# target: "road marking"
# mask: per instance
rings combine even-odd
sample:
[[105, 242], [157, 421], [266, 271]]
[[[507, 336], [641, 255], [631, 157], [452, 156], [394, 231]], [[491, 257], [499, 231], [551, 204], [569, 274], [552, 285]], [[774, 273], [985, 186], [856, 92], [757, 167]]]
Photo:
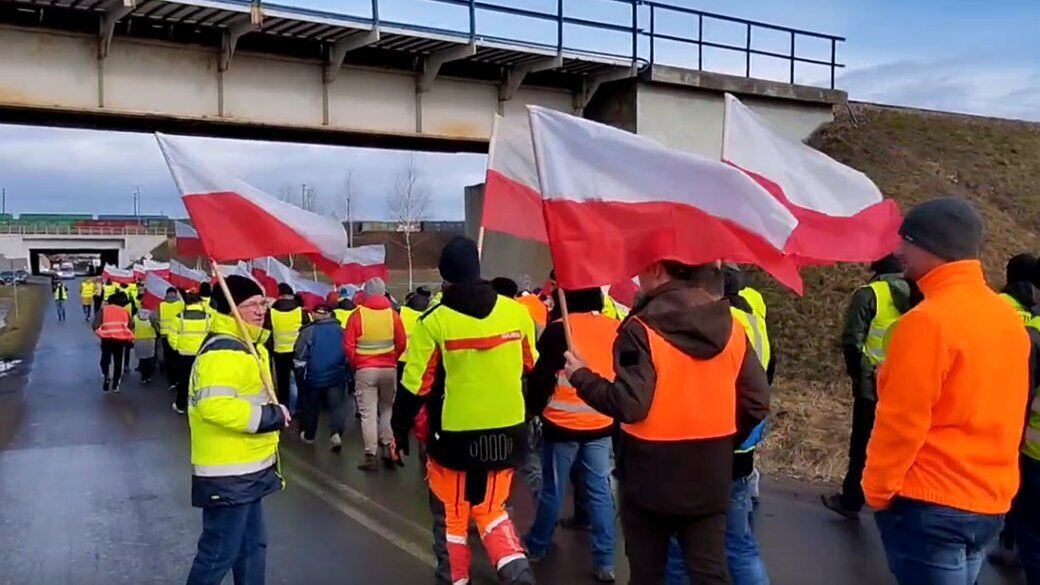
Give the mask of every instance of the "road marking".
[[325, 473], [311, 464], [291, 455], [287, 457], [283, 449], [282, 457], [291, 460], [291, 466], [299, 466], [323, 479], [327, 483], [331, 483], [340, 494], [336, 494], [301, 474], [294, 474], [291, 478], [292, 483], [300, 486], [313, 494], [339, 512], [379, 535], [398, 548], [432, 568], [436, 568], [437, 560], [429, 550], [429, 543], [421, 543], [402, 534], [365, 511], [359, 506], [348, 502], [345, 498], [353, 499], [366, 506], [370, 506], [409, 526], [425, 532], [423, 527], [399, 515], [345, 484], [330, 477]]

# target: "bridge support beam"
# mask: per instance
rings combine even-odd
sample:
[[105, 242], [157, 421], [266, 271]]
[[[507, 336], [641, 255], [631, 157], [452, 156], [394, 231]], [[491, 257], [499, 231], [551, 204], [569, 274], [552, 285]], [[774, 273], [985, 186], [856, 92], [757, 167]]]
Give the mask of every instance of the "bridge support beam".
[[415, 132], [423, 133], [423, 104], [422, 95], [430, 90], [442, 66], [446, 63], [470, 57], [476, 54], [476, 46], [474, 42], [433, 53], [421, 59], [421, 69], [416, 81], [415, 100]]
[[98, 107], [105, 108], [104, 81], [104, 63], [108, 56], [117, 22], [133, 11], [137, 4], [137, 0], [109, 0], [101, 6], [103, 12], [99, 27], [97, 61], [98, 67], [97, 74], [98, 84], [97, 93]]
[[329, 86], [335, 82], [349, 52], [374, 44], [380, 40], [380, 31], [378, 27], [368, 31], [354, 33], [336, 40], [328, 49], [328, 57], [323, 68], [323, 86], [322, 90], [323, 104], [323, 125], [328, 126], [331, 122], [331, 117], [329, 93]]
[[583, 115], [584, 111], [602, 84], [636, 77], [638, 74], [638, 69], [634, 64], [630, 69], [617, 71], [605, 74], [594, 76], [588, 76], [583, 80], [581, 88], [574, 94], [573, 107], [575, 115]]
[[243, 14], [230, 21], [222, 34], [221, 47], [218, 64], [218, 114], [221, 118], [226, 116], [225, 105], [225, 84], [227, 71], [230, 67], [239, 39], [246, 34], [261, 29], [262, 15], [258, 18], [253, 12], [249, 14]]
[[505, 102], [513, 99], [528, 74], [549, 70], [556, 69], [562, 66], [563, 60], [561, 56], [557, 56], [532, 61], [507, 69], [504, 82], [499, 87], [499, 103], [498, 114], [504, 115]]

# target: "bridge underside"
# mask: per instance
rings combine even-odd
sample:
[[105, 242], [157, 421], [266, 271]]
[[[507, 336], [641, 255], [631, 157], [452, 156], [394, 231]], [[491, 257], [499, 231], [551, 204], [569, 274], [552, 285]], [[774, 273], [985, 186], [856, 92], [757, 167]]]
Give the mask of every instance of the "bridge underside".
[[118, 249], [62, 248], [47, 249], [41, 248], [29, 248], [29, 269], [33, 275], [40, 275], [40, 256], [51, 256], [60, 254], [67, 255], [95, 255], [100, 258], [102, 267], [107, 264], [118, 265], [120, 260]]

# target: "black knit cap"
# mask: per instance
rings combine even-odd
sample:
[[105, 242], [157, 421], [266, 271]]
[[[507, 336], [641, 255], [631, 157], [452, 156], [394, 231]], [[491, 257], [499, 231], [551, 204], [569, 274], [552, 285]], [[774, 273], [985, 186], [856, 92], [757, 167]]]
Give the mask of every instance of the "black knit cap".
[[899, 233], [902, 238], [944, 260], [953, 261], [979, 258], [983, 240], [983, 222], [981, 217], [972, 205], [965, 199], [958, 197], [940, 197], [917, 205], [906, 214]]
[[444, 248], [438, 266], [440, 274], [445, 281], [454, 284], [469, 284], [480, 280], [480, 262], [476, 241], [465, 237], [457, 236], [450, 241]]
[[[255, 296], [263, 296], [263, 291], [259, 284], [251, 279], [242, 276], [232, 275], [226, 278], [227, 285], [236, 306], [249, 299]], [[223, 291], [218, 289], [211, 299], [211, 307], [218, 312], [225, 315], [231, 315], [231, 308]]]
[[1006, 282], [1009, 283], [1022, 281], [1027, 282], [1031, 281], [1036, 270], [1038, 261], [1036, 256], [1026, 253], [1022, 253], [1010, 258], [1006, 266]]
[[294, 295], [294, 291], [292, 287], [285, 283], [279, 283], [277, 288], [279, 296], [287, 296]]

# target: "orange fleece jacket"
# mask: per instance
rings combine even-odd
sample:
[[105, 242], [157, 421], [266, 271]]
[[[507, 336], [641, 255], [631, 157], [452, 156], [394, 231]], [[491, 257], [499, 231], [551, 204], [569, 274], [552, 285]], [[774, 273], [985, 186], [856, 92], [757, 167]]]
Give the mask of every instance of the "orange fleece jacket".
[[875, 426], [867, 449], [867, 461], [862, 483], [868, 504], [877, 509], [887, 508], [896, 496], [983, 514], [1007, 513], [1019, 482], [1018, 456], [1029, 392], [1030, 340], [1016, 312], [986, 285], [978, 260], [953, 262], [935, 269], [917, 282], [926, 299], [896, 323], [886, 359], [879, 373], [878, 402]]

